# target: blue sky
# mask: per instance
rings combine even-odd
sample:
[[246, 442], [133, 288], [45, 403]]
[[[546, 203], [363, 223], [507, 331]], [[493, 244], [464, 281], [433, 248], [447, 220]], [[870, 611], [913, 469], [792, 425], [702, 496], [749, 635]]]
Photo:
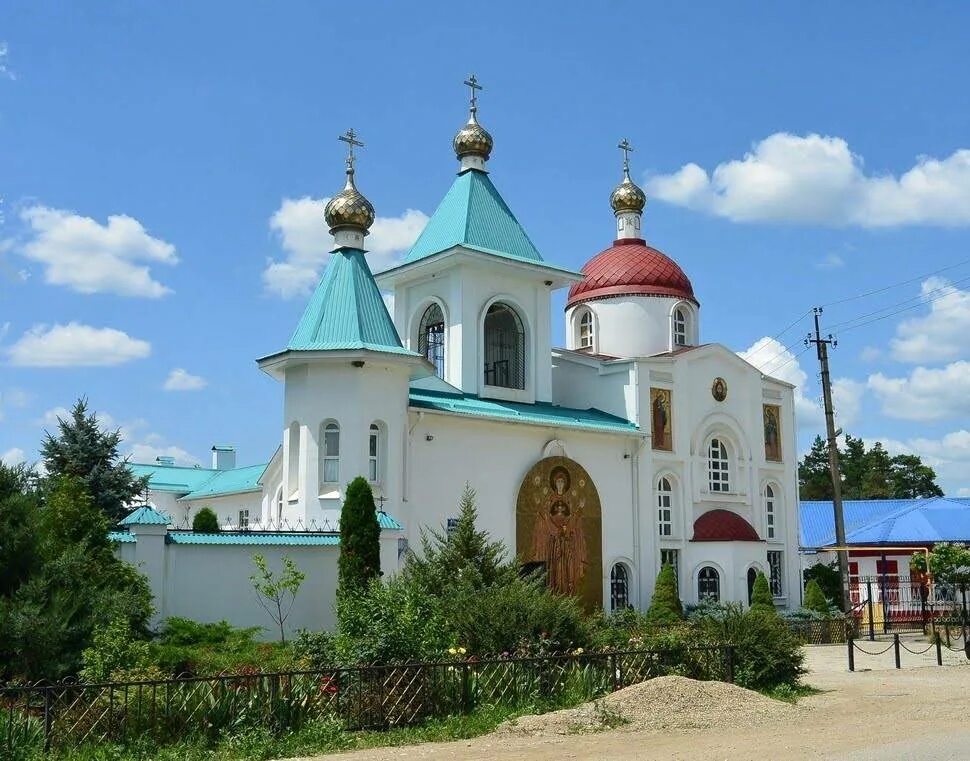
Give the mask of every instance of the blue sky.
[[[457, 168], [449, 142], [467, 113], [463, 79], [473, 70], [485, 85], [479, 116], [495, 138], [491, 177], [548, 261], [578, 268], [613, 239], [608, 194], [619, 178], [618, 138], [632, 140], [635, 176], [649, 194], [644, 236], [685, 268], [701, 302], [701, 340], [721, 342], [800, 386], [802, 446], [821, 430], [814, 354], [781, 354], [811, 327], [807, 316], [773, 342], [772, 338], [811, 308], [891, 285], [880, 293], [826, 307], [824, 323], [834, 325], [870, 313], [883, 319], [843, 331], [832, 361], [843, 428], [901, 451], [916, 450], [937, 467], [948, 493], [970, 490], [970, 107], [961, 85], [970, 79], [970, 8], [958, 4], [858, 3], [777, 4], [747, 3], [490, 3], [468, 16], [454, 3], [41, 3], [11, 0], [0, 11], [0, 457], [33, 460], [44, 428], [80, 394], [128, 436], [128, 449], [141, 459], [163, 453], [204, 462], [214, 441], [236, 443], [242, 464], [262, 462], [274, 451], [281, 431], [281, 390], [252, 361], [283, 346], [303, 309], [306, 288], [326, 260], [321, 201], [341, 186], [343, 151], [335, 135], [354, 125], [367, 144], [358, 163], [358, 184], [378, 210], [371, 263], [378, 270], [401, 254], [448, 187]], [[561, 336], [561, 296], [553, 313]]]

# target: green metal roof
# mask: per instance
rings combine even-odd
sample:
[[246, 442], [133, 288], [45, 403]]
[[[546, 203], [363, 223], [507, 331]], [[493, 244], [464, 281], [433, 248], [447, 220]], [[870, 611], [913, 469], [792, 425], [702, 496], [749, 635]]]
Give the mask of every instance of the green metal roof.
[[377, 514], [379, 524], [382, 529], [399, 530], [403, 530], [403, 525], [394, 518], [383, 511], [378, 510]]
[[215, 471], [213, 475], [199, 487], [181, 497], [183, 499], [196, 499], [209, 496], [215, 496], [261, 490], [260, 479], [266, 468], [265, 464], [227, 470]]
[[635, 424], [623, 418], [609, 414], [593, 408], [583, 410], [558, 406], [547, 403], [532, 404], [486, 399], [470, 394], [457, 394], [411, 388], [410, 393], [410, 405], [414, 407], [483, 418], [553, 426], [561, 426], [608, 432], [633, 433], [640, 431]]
[[166, 541], [173, 544], [200, 545], [243, 545], [286, 546], [339, 546], [339, 534], [318, 534], [297, 532], [285, 533], [237, 532], [202, 533], [174, 531], [167, 534]]
[[365, 349], [400, 354], [414, 354], [404, 348], [377, 285], [365, 260], [364, 251], [342, 247], [334, 253], [319, 284], [313, 294], [296, 329], [287, 346], [287, 350], [306, 351]]
[[122, 526], [143, 525], [168, 525], [171, 519], [166, 515], [157, 511], [150, 506], [143, 506], [134, 510], [127, 516], [118, 523]]
[[108, 533], [108, 539], [113, 542], [120, 543], [136, 543], [136, 537], [132, 534], [126, 531], [114, 531]]
[[491, 181], [487, 173], [475, 170], [469, 170], [459, 174], [404, 260], [406, 265], [459, 245], [499, 256], [535, 263], [543, 263], [542, 257]]
[[186, 493], [198, 488], [212, 477], [217, 471], [208, 468], [165, 465], [157, 463], [150, 464], [144, 463], [128, 463], [129, 470], [137, 477], [149, 476], [149, 488], [155, 491]]

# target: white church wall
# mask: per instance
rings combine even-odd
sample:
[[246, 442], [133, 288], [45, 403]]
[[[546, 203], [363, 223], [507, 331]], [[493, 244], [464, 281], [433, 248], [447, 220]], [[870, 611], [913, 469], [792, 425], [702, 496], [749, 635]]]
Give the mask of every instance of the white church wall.
[[147, 495], [147, 503], [151, 505], [159, 512], [169, 517], [174, 525], [184, 525], [187, 521], [187, 506], [178, 500], [179, 495], [176, 493], [149, 489]]
[[[284, 520], [322, 523], [327, 511], [340, 510], [346, 485], [357, 476], [368, 477], [368, 453], [370, 424], [377, 423], [380, 433], [378, 480], [372, 484], [376, 497], [386, 496], [383, 509], [394, 516], [400, 498], [403, 469], [403, 442], [406, 435], [409, 369], [406, 365], [367, 358], [362, 367], [354, 367], [350, 360], [320, 363], [308, 367], [297, 385], [291, 388], [288, 370], [285, 400], [286, 431], [295, 421], [303, 432], [300, 439], [300, 467], [295, 469], [289, 464], [290, 448], [284, 444], [284, 474], [298, 471], [300, 482], [297, 500], [289, 499], [284, 509]], [[339, 473], [335, 483], [323, 483], [321, 426], [331, 421], [339, 425]]]
[[607, 365], [592, 357], [578, 356], [556, 350], [553, 354], [552, 376], [553, 402], [559, 405], [584, 409], [592, 407], [637, 423], [638, 409], [636, 394], [636, 366], [632, 363], [612, 363]]
[[262, 491], [254, 491], [223, 495], [212, 496], [190, 501], [183, 500], [186, 509], [187, 521], [187, 526], [191, 526], [192, 521], [202, 508], [207, 507], [216, 514], [220, 526], [230, 528], [241, 528], [241, 517], [240, 513], [245, 512], [250, 524], [255, 524], [260, 520], [263, 510], [262, 500], [263, 496]]
[[[412, 547], [417, 547], [420, 525], [440, 527], [458, 516], [457, 503], [467, 481], [476, 490], [480, 527], [504, 542], [511, 551], [516, 551], [516, 504], [521, 483], [529, 469], [543, 457], [547, 444], [555, 439], [563, 442], [566, 456], [576, 461], [587, 470], [599, 494], [602, 512], [602, 555], [605, 565], [612, 558], [637, 558], [633, 489], [634, 473], [633, 457], [624, 458], [638, 446], [639, 437], [578, 431], [564, 428], [501, 423], [471, 418], [411, 411], [412, 427], [406, 515], [407, 537]], [[609, 601], [609, 566], [603, 569], [604, 604]]]
[[[643, 296], [624, 296], [622, 297], [597, 299], [571, 307], [566, 313], [567, 334], [567, 347], [577, 349], [577, 332], [574, 328], [574, 323], [580, 311], [588, 308], [594, 315], [594, 346], [597, 353], [618, 357], [644, 357], [668, 351], [672, 348], [671, 312], [675, 305], [685, 303], [679, 299], [671, 297]], [[688, 331], [688, 343], [695, 344], [697, 339], [697, 326], [696, 307], [687, 304], [693, 318]]]

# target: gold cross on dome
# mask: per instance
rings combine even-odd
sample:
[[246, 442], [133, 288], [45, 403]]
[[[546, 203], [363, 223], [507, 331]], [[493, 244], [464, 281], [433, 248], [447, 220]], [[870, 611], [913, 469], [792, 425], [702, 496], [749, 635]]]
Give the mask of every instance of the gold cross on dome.
[[624, 159], [624, 169], [628, 169], [629, 165], [628, 154], [634, 150], [629, 141], [625, 138], [623, 138], [617, 147], [621, 149], [623, 153]]
[[462, 83], [470, 88], [470, 105], [473, 110], [477, 108], [477, 90], [482, 90], [483, 88], [478, 82], [477, 78], [473, 73]]
[[354, 147], [364, 147], [364, 143], [358, 140], [358, 136], [354, 129], [350, 127], [345, 134], [338, 136], [338, 140], [342, 141], [348, 144], [348, 153], [347, 164], [349, 168], [353, 168], [355, 160]]

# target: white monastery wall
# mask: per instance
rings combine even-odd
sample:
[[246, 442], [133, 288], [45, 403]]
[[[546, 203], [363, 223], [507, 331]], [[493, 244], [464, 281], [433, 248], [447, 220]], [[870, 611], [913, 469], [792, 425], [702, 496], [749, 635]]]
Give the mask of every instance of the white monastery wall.
[[556, 404], [581, 409], [593, 408], [638, 423], [638, 401], [636, 389], [636, 365], [631, 362], [622, 362], [604, 366], [602, 362], [591, 357], [557, 351], [553, 353], [552, 373], [553, 397]]
[[576, 350], [579, 346], [578, 318], [583, 310], [587, 309], [593, 314], [593, 353], [619, 357], [644, 357], [673, 349], [671, 316], [675, 307], [680, 306], [691, 316], [688, 321], [687, 340], [688, 345], [696, 345], [698, 338], [697, 307], [692, 303], [673, 297], [645, 296], [624, 296], [620, 298], [600, 298], [571, 307], [566, 311], [567, 343], [569, 348]]

